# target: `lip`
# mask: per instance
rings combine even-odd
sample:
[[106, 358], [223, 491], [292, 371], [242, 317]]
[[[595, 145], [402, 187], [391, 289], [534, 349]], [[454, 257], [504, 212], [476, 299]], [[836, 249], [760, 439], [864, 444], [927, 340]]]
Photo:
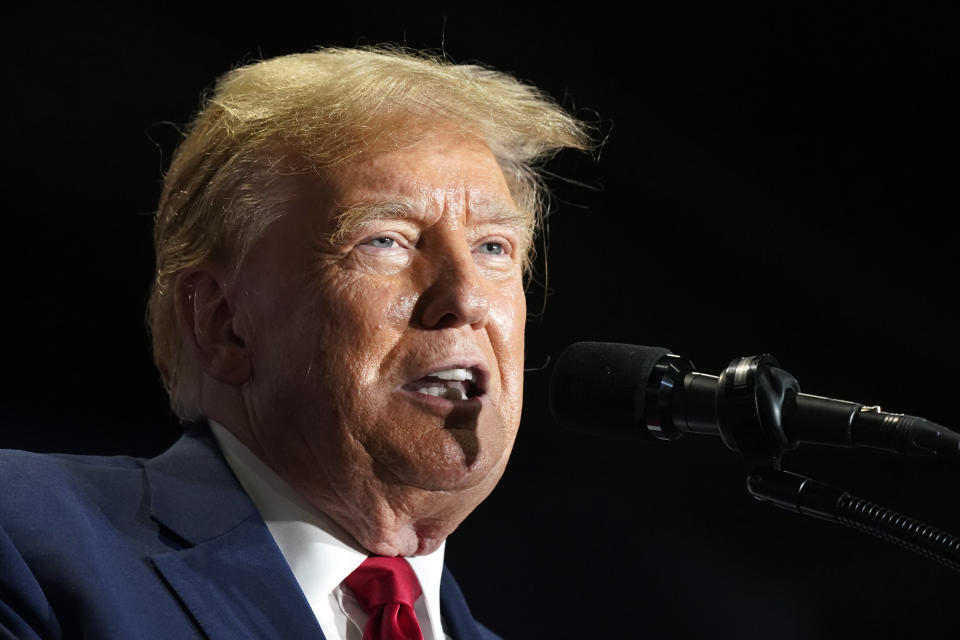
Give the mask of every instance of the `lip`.
[[[466, 357], [455, 357], [432, 363], [422, 369], [418, 370], [401, 385], [397, 389], [401, 394], [435, 412], [446, 414], [458, 409], [465, 409], [486, 403], [488, 396], [489, 371], [484, 362], [478, 358]], [[440, 371], [458, 368], [471, 369], [475, 372], [476, 378], [473, 383], [481, 391], [476, 395], [465, 400], [454, 400], [437, 396], [433, 396], [406, 389], [405, 386], [413, 381]]]
[[404, 386], [420, 378], [431, 375], [437, 372], [446, 370], [459, 368], [466, 369], [473, 369], [476, 373], [476, 379], [473, 383], [482, 391], [475, 397], [482, 397], [487, 395], [489, 378], [489, 371], [484, 362], [478, 358], [451, 358], [430, 365], [416, 372], [408, 378], [400, 387], [402, 391]]
[[401, 395], [430, 413], [433, 413], [445, 418], [456, 411], [463, 411], [477, 408], [482, 409], [487, 397], [486, 393], [463, 400], [453, 400], [441, 397], [433, 396], [400, 388], [398, 390]]

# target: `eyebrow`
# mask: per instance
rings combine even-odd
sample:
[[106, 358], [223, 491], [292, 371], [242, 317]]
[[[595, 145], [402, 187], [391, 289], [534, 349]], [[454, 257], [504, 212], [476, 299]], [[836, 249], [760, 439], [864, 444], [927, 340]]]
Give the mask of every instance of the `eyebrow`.
[[[402, 201], [361, 203], [348, 206], [334, 218], [334, 229], [329, 236], [329, 241], [335, 245], [340, 244], [356, 230], [371, 222], [386, 220], [415, 220], [419, 218], [414, 205], [409, 202]], [[483, 203], [476, 208], [484, 212], [482, 224], [514, 226], [522, 231], [523, 241], [528, 244], [533, 231], [533, 217], [511, 207], [502, 207]]]
[[396, 201], [394, 202], [368, 203], [360, 203], [349, 206], [334, 218], [335, 227], [329, 237], [331, 244], [337, 245], [341, 243], [357, 229], [370, 222], [382, 220], [407, 220], [416, 218], [413, 205], [404, 201]]

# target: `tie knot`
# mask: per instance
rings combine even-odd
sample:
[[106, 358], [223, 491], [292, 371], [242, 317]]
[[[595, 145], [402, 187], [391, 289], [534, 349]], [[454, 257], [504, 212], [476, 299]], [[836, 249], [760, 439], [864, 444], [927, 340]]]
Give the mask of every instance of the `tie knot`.
[[368, 613], [375, 608], [387, 604], [394, 603], [403, 604], [412, 608], [414, 603], [421, 593], [421, 589], [418, 579], [407, 561], [399, 557], [369, 557], [343, 581]]

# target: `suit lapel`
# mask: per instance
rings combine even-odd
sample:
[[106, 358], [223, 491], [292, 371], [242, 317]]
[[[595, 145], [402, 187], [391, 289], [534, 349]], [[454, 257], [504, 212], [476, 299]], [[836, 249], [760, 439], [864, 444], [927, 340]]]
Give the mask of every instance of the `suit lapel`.
[[237, 482], [206, 427], [198, 427], [191, 430], [167, 452], [144, 463], [150, 488], [151, 517], [186, 543], [183, 549], [151, 556], [151, 562], [210, 640], [235, 640], [245, 638], [322, 639], [323, 635], [313, 613], [286, 562], [256, 509]]
[[440, 595], [441, 613], [443, 617], [445, 630], [450, 637], [456, 640], [482, 640], [477, 624], [468, 607], [462, 593], [449, 570], [444, 565], [441, 581]]
[[257, 515], [253, 515], [219, 537], [180, 551], [153, 556], [152, 561], [167, 583], [176, 593], [210, 640], [255, 638], [316, 640], [323, 637], [315, 618], [268, 531]]

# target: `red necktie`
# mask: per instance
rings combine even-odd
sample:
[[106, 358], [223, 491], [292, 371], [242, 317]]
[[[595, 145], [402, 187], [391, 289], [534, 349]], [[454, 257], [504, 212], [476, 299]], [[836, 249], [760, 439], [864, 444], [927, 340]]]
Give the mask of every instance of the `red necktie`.
[[413, 608], [414, 603], [422, 592], [417, 578], [407, 561], [399, 557], [369, 557], [343, 581], [353, 593], [369, 617], [363, 633], [363, 640], [423, 640], [423, 636]]

